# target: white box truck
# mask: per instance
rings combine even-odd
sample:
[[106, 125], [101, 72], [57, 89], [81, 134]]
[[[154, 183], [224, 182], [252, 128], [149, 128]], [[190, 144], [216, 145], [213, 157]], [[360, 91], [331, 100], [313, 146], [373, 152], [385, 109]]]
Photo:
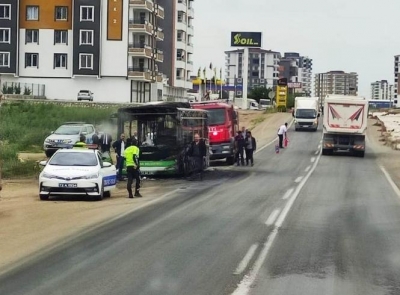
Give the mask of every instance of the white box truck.
[[368, 110], [368, 102], [364, 97], [354, 96], [329, 95], [325, 97], [324, 107], [323, 130], [323, 134], [322, 155], [328, 155], [333, 154], [334, 151], [349, 151], [360, 157], [364, 157], [365, 151], [365, 139], [367, 126]]
[[317, 131], [319, 123], [319, 119], [320, 115], [319, 110], [319, 97], [295, 97], [295, 104], [293, 112], [295, 131], [302, 129]]

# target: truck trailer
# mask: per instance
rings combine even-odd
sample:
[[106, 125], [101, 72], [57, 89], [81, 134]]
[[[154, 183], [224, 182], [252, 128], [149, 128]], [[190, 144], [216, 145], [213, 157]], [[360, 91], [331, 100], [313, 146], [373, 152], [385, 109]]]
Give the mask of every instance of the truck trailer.
[[323, 134], [322, 155], [330, 155], [337, 151], [348, 151], [359, 157], [364, 157], [366, 144], [365, 143], [365, 139], [367, 126], [368, 110], [368, 102], [364, 97], [354, 96], [329, 95], [325, 97], [324, 107]]
[[319, 123], [318, 118], [320, 117], [319, 110], [319, 97], [295, 97], [295, 105], [293, 113], [295, 127], [295, 131], [302, 129], [317, 131]]

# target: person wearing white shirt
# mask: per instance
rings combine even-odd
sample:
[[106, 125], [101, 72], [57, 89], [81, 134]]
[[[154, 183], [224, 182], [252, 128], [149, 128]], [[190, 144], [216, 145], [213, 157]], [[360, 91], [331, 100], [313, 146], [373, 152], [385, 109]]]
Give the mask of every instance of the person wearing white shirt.
[[286, 123], [282, 125], [281, 125], [278, 130], [279, 144], [279, 148], [283, 148], [283, 143], [284, 135], [286, 139], [287, 135], [287, 126], [288, 124]]
[[120, 139], [114, 142], [112, 146], [113, 147], [117, 157], [117, 163], [116, 167], [118, 170], [118, 177], [120, 181], [123, 180], [122, 171], [124, 165], [125, 159], [124, 154], [126, 147], [125, 136], [126, 135], [122, 134], [120, 135]]

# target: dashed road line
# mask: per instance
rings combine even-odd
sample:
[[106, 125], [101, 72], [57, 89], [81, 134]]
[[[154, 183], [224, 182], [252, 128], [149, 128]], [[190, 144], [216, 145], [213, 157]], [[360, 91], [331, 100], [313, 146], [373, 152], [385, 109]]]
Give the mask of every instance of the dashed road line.
[[298, 183], [302, 181], [303, 177], [299, 177], [295, 179], [295, 182]]
[[277, 218], [280, 212], [280, 209], [275, 209], [270, 215], [265, 223], [267, 226], [268, 224], [268, 226], [273, 224]]
[[290, 189], [286, 192], [282, 198], [284, 200], [290, 197], [294, 190], [292, 187], [291, 189]]
[[312, 157], [311, 160], [312, 163], [314, 163], [316, 158], [314, 157]]
[[305, 172], [307, 172], [311, 169], [311, 165], [310, 165], [306, 167]]
[[244, 257], [237, 267], [234, 273], [236, 275], [240, 274], [246, 269], [254, 255], [258, 247], [258, 244], [253, 244], [249, 249]]

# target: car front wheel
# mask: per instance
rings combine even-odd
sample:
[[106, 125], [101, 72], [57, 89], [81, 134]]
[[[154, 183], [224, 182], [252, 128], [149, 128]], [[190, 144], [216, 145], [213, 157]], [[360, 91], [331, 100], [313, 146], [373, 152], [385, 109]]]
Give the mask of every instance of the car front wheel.
[[45, 201], [49, 199], [49, 195], [45, 194], [41, 194], [39, 195], [40, 199], [40, 200]]

